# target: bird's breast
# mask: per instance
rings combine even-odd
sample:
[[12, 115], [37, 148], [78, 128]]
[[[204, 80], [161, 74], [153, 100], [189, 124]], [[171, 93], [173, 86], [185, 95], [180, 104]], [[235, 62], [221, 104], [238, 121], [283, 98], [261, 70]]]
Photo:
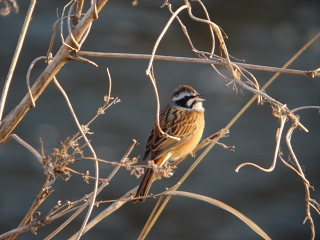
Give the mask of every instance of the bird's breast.
[[204, 120], [204, 116], [203, 112], [198, 112], [192, 111], [194, 112], [188, 112], [188, 114], [193, 113], [188, 117], [194, 119], [194, 123], [196, 127], [195, 131], [189, 135], [186, 139], [183, 144], [176, 149], [172, 151], [171, 152], [169, 160], [172, 161], [176, 161], [185, 156], [191, 153], [196, 147], [201, 139], [203, 132], [205, 123]]

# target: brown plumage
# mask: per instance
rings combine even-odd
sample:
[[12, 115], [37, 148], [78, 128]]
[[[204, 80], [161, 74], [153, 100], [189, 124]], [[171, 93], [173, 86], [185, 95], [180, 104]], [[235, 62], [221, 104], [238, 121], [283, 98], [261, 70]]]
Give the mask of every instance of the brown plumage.
[[[204, 110], [202, 106], [202, 101], [204, 101], [193, 87], [183, 85], [175, 90], [164, 109], [161, 112], [159, 118], [160, 126], [163, 132], [174, 137], [180, 138], [180, 140], [167, 137], [161, 134], [155, 120], [154, 125], [147, 143], [145, 154], [143, 159], [144, 161], [151, 152], [151, 158], [160, 168], [167, 161], [176, 161], [192, 152], [200, 141], [204, 127]], [[152, 169], [148, 168], [138, 189], [135, 197], [143, 197], [147, 195], [155, 176], [156, 172]], [[145, 202], [144, 198], [133, 201], [136, 202]]]

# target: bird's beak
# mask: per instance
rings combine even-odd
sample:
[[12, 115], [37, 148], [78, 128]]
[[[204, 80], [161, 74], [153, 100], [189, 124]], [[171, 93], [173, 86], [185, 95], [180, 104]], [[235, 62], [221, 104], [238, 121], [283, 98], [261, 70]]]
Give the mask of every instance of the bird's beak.
[[202, 102], [207, 100], [204, 99], [199, 97], [205, 96], [201, 94], [197, 94], [196, 96], [195, 94], [194, 100], [197, 102]]

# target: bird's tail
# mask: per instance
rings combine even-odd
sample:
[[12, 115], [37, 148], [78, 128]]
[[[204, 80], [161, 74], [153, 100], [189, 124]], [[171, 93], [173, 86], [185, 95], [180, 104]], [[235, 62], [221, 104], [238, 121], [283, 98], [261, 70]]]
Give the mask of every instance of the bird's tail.
[[[155, 172], [153, 169], [149, 168], [146, 172], [139, 187], [135, 196], [136, 198], [139, 197], [145, 197], [148, 193], [150, 189], [152, 183], [154, 179], [155, 173]], [[134, 203], [140, 202], [141, 203], [145, 201], [145, 198], [141, 198], [134, 201]]]

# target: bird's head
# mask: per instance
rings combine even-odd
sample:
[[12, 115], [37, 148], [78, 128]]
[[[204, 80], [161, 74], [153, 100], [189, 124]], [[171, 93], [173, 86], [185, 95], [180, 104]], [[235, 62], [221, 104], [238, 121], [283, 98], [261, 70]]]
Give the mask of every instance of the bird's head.
[[171, 99], [171, 103], [174, 107], [182, 109], [187, 111], [191, 111], [204, 112], [204, 107], [203, 109], [202, 102], [206, 100], [199, 97], [204, 96], [198, 93], [195, 89], [190, 86], [185, 85], [181, 85], [176, 89], [172, 95]]

